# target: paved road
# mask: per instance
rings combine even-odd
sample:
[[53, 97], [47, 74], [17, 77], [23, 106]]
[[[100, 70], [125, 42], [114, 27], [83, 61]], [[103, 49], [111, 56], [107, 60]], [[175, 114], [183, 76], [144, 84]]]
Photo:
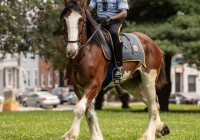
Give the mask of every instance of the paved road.
[[[52, 109], [54, 111], [58, 111], [69, 110], [73, 110], [75, 107], [75, 105], [69, 105], [66, 103], [62, 104], [64, 105], [58, 105], [57, 108], [49, 108]], [[31, 107], [24, 107], [20, 104], [18, 108], [18, 111], [28, 111], [41, 110], [45, 110], [46, 108]], [[109, 106], [121, 106], [121, 102], [108, 102], [104, 105]], [[144, 104], [140, 102], [133, 102], [131, 104], [130, 102], [130, 106], [132, 104], [138, 105], [136, 104]]]
[[39, 110], [52, 109], [54, 111], [70, 110], [73, 110], [75, 106], [76, 105], [68, 105], [67, 103], [65, 104], [56, 106], [58, 107], [56, 108], [46, 108], [32, 107], [24, 107], [20, 104], [18, 108], [18, 111], [30, 111]]

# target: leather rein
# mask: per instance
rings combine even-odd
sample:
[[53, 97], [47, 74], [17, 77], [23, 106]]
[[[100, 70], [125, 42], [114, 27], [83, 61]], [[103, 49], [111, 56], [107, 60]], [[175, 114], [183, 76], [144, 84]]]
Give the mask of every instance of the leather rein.
[[[88, 45], [101, 26], [101, 25], [100, 23], [94, 32], [86, 42], [85, 44], [81, 45], [81, 41], [83, 36], [83, 32], [86, 28], [85, 29], [86, 25], [86, 18], [84, 15], [84, 19], [83, 22], [84, 20], [83, 28], [80, 34], [80, 38], [78, 40], [74, 41], [69, 41], [67, 38], [67, 36], [64, 29], [64, 23], [62, 24], [63, 28], [62, 27], [62, 32], [64, 36], [64, 39], [67, 47], [68, 42], [69, 43], [78, 43], [79, 49], [81, 49], [83, 47], [87, 46], [85, 49], [85, 51], [82, 57], [78, 60], [78, 64], [73, 64], [72, 58], [70, 58], [70, 62], [72, 63], [73, 67], [74, 75], [76, 80], [79, 84], [82, 88], [83, 87], [81, 83], [78, 81], [77, 76], [78, 71], [78, 67], [80, 63], [87, 53], [90, 48], [90, 45]], [[86, 11], [84, 8], [84, 12]]]

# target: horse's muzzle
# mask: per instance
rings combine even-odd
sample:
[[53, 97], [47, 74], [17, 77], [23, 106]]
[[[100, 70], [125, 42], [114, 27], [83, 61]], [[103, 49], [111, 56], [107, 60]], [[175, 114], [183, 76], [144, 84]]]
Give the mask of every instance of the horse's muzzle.
[[75, 58], [76, 54], [76, 52], [68, 52], [67, 51], [66, 56], [70, 58]]
[[66, 56], [70, 58], [75, 58], [76, 55], [78, 50], [78, 46], [74, 44], [73, 45], [69, 45], [69, 43], [66, 47]]

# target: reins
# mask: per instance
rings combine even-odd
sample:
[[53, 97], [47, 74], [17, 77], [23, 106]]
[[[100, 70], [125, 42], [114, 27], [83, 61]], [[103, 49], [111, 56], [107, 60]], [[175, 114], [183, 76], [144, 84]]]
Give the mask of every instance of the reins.
[[[79, 48], [79, 49], [83, 47], [87, 46], [88, 42], [89, 43], [96, 33], [101, 26], [101, 23], [100, 23], [94, 32], [84, 45], [81, 45], [80, 42], [83, 36], [83, 32], [82, 30], [81, 35], [81, 36], [79, 40], [74, 41], [68, 41], [67, 38], [66, 33], [65, 35], [64, 25], [62, 31], [65, 41], [66, 45], [68, 42], [71, 43], [75, 43], [78, 42], [80, 47]], [[85, 25], [84, 24], [83, 31], [84, 29], [85, 29]]]
[[78, 71], [78, 67], [80, 63], [86, 55], [90, 48], [90, 45], [88, 45], [91, 41], [94, 36], [97, 32], [101, 26], [101, 22], [96, 29], [90, 37], [86, 42], [85, 44], [81, 45], [81, 43], [80, 43], [83, 36], [83, 32], [85, 29], [85, 24], [84, 22], [82, 33], [81, 31], [80, 39], [75, 41], [69, 41], [68, 42], [67, 37], [65, 33], [64, 27], [63, 25], [63, 29], [62, 29], [65, 40], [66, 45], [68, 43], [76, 43], [78, 42], [79, 49], [81, 49], [81, 48], [86, 46], [86, 47], [85, 51], [83, 55], [78, 61], [77, 65], [73, 64], [72, 58], [70, 58], [70, 62], [72, 63], [73, 67], [74, 75], [76, 80], [81, 87], [83, 87], [82, 85], [78, 80], [77, 75]]
[[76, 80], [79, 84], [82, 88], [83, 87], [81, 83], [78, 81], [77, 77], [78, 67], [80, 63], [87, 53], [90, 48], [91, 47], [87, 44], [90, 43], [91, 40], [101, 26], [101, 24], [99, 24], [99, 25], [96, 29], [94, 33], [92, 35], [87, 41], [84, 45], [80, 46], [83, 47], [87, 46], [83, 55], [78, 61], [78, 64], [77, 65], [73, 64], [73, 62], [71, 58], [70, 59], [71, 64], [72, 62], [74, 74]]

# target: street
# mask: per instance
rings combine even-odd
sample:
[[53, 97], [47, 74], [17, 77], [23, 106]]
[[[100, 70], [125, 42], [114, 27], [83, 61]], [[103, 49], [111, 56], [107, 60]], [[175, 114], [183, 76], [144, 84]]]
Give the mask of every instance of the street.
[[[39, 110], [43, 110], [48, 109], [48, 108], [53, 110], [54, 111], [58, 111], [69, 110], [73, 110], [75, 107], [75, 105], [68, 105], [68, 103], [63, 103], [65, 104], [61, 104], [56, 107], [58, 108], [53, 108], [49, 107], [45, 108], [33, 107], [24, 107], [20, 104], [18, 108], [18, 111], [30, 111]], [[103, 105], [108, 106], [121, 106], [121, 102], [107, 102]], [[133, 105], [143, 104], [142, 102], [132, 102], [128, 104]]]
[[39, 110], [52, 109], [54, 111], [70, 110], [73, 110], [75, 106], [76, 105], [68, 105], [68, 103], [63, 103], [65, 104], [61, 104], [57, 106], [57, 108], [48, 107], [44, 108], [34, 107], [24, 107], [20, 104], [19, 103], [18, 111], [30, 111]]

